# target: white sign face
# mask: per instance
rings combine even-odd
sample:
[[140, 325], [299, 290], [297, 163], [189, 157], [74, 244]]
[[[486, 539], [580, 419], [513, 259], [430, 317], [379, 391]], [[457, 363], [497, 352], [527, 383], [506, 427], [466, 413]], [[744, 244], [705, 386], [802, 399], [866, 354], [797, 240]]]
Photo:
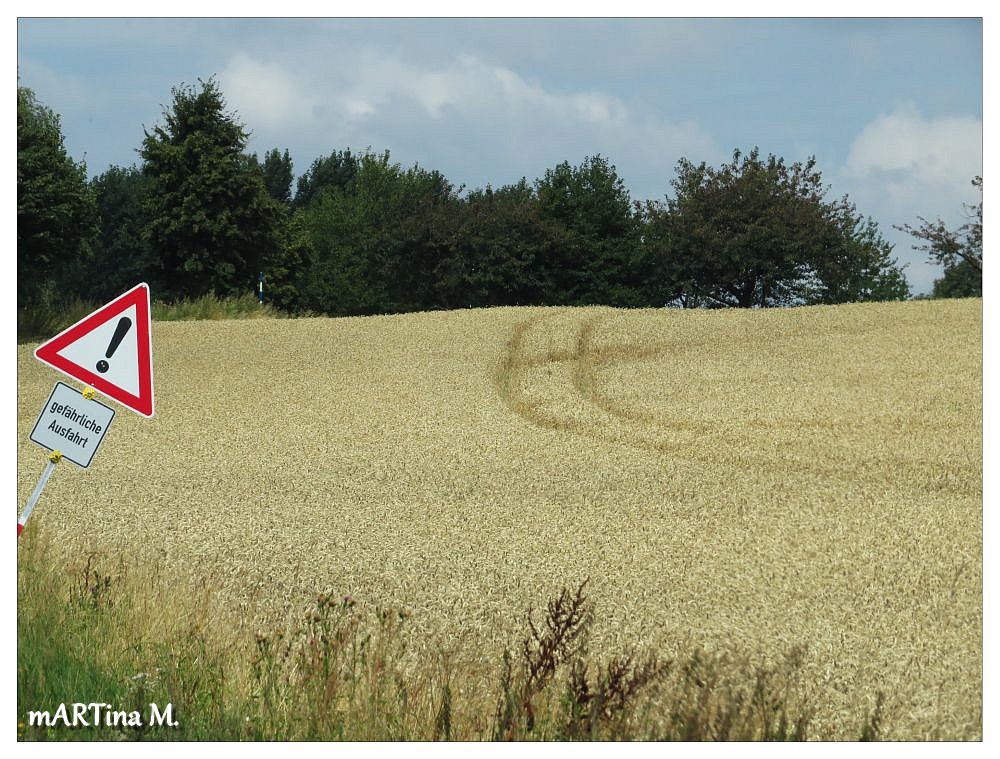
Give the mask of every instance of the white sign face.
[[30, 440], [51, 451], [58, 450], [66, 459], [85, 469], [89, 466], [115, 414], [113, 409], [95, 400], [85, 398], [80, 392], [61, 382], [57, 382], [30, 435]]
[[[139, 396], [139, 370], [137, 330], [134, 326], [137, 322], [136, 308], [133, 304], [118, 315], [76, 340], [61, 351], [62, 357], [74, 363], [100, 373], [105, 380], [135, 396]], [[105, 358], [108, 353], [114, 353], [109, 361]]]

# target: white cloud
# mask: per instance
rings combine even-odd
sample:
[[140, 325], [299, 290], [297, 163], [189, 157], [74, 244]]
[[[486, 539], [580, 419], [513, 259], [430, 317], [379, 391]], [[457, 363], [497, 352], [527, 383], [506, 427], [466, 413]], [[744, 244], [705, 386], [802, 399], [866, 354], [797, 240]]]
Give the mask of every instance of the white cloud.
[[[302, 169], [315, 157], [343, 147], [390, 149], [395, 159], [407, 164], [414, 161], [441, 170], [452, 180], [472, 187], [537, 177], [561, 160], [579, 161], [598, 152], [613, 160], [636, 198], [663, 196], [680, 155], [714, 160], [721, 154], [711, 137], [693, 120], [673, 121], [612, 94], [588, 87], [560, 88], [479, 55], [460, 53], [431, 62], [405, 59], [399, 51], [375, 45], [346, 46], [284, 52], [263, 62], [258, 54], [245, 50], [233, 55], [219, 78], [229, 104], [255, 134], [252, 151], [288, 146]], [[485, 165], [497, 166], [500, 174], [482, 172]]]
[[[627, 109], [618, 98], [598, 92], [579, 92], [561, 93], [548, 90], [537, 82], [529, 81], [509, 68], [489, 63], [476, 56], [460, 54], [448, 65], [434, 68], [411, 64], [370, 48], [365, 50], [346, 85], [346, 90], [332, 96], [346, 115], [374, 116], [379, 107], [385, 108], [397, 100], [413, 100], [421, 106], [427, 116], [437, 120], [449, 115], [474, 115], [486, 112], [519, 113], [529, 110], [548, 117], [579, 119], [591, 123], [623, 124]], [[351, 107], [357, 103], [365, 104], [362, 108]]]
[[310, 118], [312, 103], [307, 91], [301, 89], [296, 78], [279, 64], [258, 61], [243, 53], [238, 53], [231, 58], [226, 67], [218, 77], [229, 106], [237, 110], [241, 120], [252, 129], [258, 128], [271, 129], [287, 125]]
[[88, 80], [78, 74], [66, 74], [55, 71], [41, 62], [22, 55], [18, 62], [19, 86], [29, 86], [43, 103], [58, 113], [68, 110], [93, 110], [106, 104], [107, 99], [102, 92], [93, 88]]
[[941, 219], [953, 229], [968, 221], [962, 205], [976, 203], [980, 197], [970, 184], [972, 177], [982, 174], [982, 120], [972, 115], [964, 114], [933, 117], [923, 116], [913, 104], [902, 104], [889, 113], [877, 116], [859, 132], [851, 145], [845, 165], [831, 176], [835, 193], [846, 192], [864, 213], [876, 217], [886, 238], [896, 245], [895, 252], [901, 263], [908, 263], [907, 275], [916, 293], [928, 291], [934, 278], [940, 276], [940, 267], [928, 263], [926, 254], [912, 249], [913, 239], [904, 232], [893, 229], [893, 225], [918, 224], [918, 217]]
[[970, 115], [961, 115], [924, 118], [912, 103], [897, 107], [892, 113], [881, 115], [865, 127], [854, 141], [849, 152], [847, 167], [850, 172], [862, 176], [881, 171], [906, 173], [923, 182], [948, 183], [955, 181], [956, 176], [964, 180], [981, 172], [982, 158], [982, 121]]

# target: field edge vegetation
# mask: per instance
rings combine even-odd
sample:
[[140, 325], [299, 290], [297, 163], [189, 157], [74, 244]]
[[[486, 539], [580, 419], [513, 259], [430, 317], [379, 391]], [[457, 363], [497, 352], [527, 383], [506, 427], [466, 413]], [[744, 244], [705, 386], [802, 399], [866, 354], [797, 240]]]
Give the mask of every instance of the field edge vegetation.
[[[180, 299], [174, 302], [153, 301], [151, 305], [151, 318], [155, 321], [227, 320], [232, 319], [285, 318], [289, 315], [268, 303], [261, 304], [256, 296], [250, 295], [223, 297], [211, 293], [200, 297]], [[101, 304], [76, 298], [65, 300], [51, 297], [34, 305], [17, 308], [17, 340], [19, 344], [48, 338], [57, 334], [99, 308]], [[298, 315], [309, 316], [308, 312]]]
[[[220, 634], [211, 597], [179, 593], [155, 570], [123, 558], [112, 560], [91, 555], [76, 566], [55, 566], [45, 532], [31, 524], [18, 545], [18, 740], [808, 740], [813, 709], [796, 694], [795, 677], [803, 652], [793, 648], [762, 665], [733, 654], [709, 654], [696, 647], [671, 657], [636, 647], [599, 660], [588, 654], [587, 636], [597, 610], [587, 596], [587, 581], [555, 593], [544, 610], [527, 611], [519, 643], [497, 653], [492, 689], [463, 687], [465, 674], [444, 651], [415, 658], [408, 655], [412, 642], [406, 608], [369, 608], [349, 596], [320, 593], [292, 626], [246, 637]], [[49, 711], [78, 702], [109, 704], [97, 726], [31, 725], [28, 711]], [[852, 729], [859, 740], [878, 740], [882, 730], [882, 695]], [[176, 727], [148, 725], [149, 704], [171, 705]], [[108, 725], [107, 713], [140, 711], [145, 726]]]

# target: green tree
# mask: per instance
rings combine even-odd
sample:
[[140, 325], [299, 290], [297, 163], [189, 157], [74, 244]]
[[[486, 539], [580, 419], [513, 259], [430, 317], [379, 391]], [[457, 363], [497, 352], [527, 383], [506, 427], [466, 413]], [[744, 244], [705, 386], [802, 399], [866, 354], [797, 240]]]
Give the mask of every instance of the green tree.
[[652, 205], [647, 212], [656, 228], [652, 236], [661, 243], [661, 259], [654, 266], [665, 279], [663, 290], [694, 305], [747, 307], [840, 302], [906, 297], [905, 279], [872, 221], [861, 218], [847, 198], [830, 202], [814, 159], [789, 165], [774, 155], [762, 160], [756, 147], [748, 155], [735, 150], [732, 161], [718, 169], [681, 159], [673, 184], [675, 195], [664, 205]]
[[[909, 225], [895, 226], [899, 230], [907, 232], [922, 242], [913, 246], [917, 250], [928, 252], [930, 260], [944, 266], [944, 277], [935, 281], [933, 293], [935, 297], [982, 297], [982, 198], [975, 206], [963, 205], [970, 221], [953, 231], [948, 229], [942, 220], [931, 222], [922, 217], [918, 217], [921, 223], [917, 229]], [[971, 184], [982, 194], [982, 176], [976, 176]]]
[[460, 204], [454, 188], [441, 173], [435, 170], [427, 170], [416, 165], [406, 170], [397, 167], [396, 180], [391, 189], [391, 205], [378, 230], [377, 245], [370, 253], [373, 275], [383, 282], [389, 300], [387, 308], [395, 313], [440, 308], [444, 305], [439, 296], [439, 282], [440, 268], [454, 248], [454, 223]]
[[305, 222], [301, 212], [286, 208], [283, 212], [280, 245], [264, 255], [261, 265], [265, 276], [265, 301], [285, 311], [301, 311], [304, 307], [303, 292], [315, 254], [312, 240], [306, 229]]
[[982, 271], [966, 260], [962, 260], [945, 267], [943, 276], [933, 281], [932, 298], [943, 298], [982, 297]]
[[805, 304], [832, 304], [852, 302], [904, 300], [910, 297], [910, 289], [902, 268], [891, 255], [894, 246], [883, 238], [875, 221], [858, 215], [854, 206], [844, 198], [827, 205], [825, 209], [826, 224], [819, 229], [817, 241], [825, 244], [817, 247], [810, 262], [811, 275], [802, 288], [800, 296]]
[[620, 306], [634, 305], [636, 300], [636, 258], [639, 229], [628, 193], [614, 166], [600, 155], [586, 158], [575, 168], [566, 161], [547, 171], [542, 179], [536, 181], [536, 193], [543, 218], [562, 224], [567, 234], [562, 260], [550, 262], [554, 290], [546, 295], [547, 302], [579, 305], [599, 303]]
[[36, 303], [45, 297], [64, 300], [78, 295], [88, 243], [96, 225], [96, 211], [92, 194], [87, 184], [85, 164], [75, 162], [67, 155], [58, 115], [39, 102], [34, 92], [27, 87], [18, 87], [17, 126], [17, 292], [19, 308]]
[[447, 219], [439, 208], [454, 202], [454, 190], [439, 172], [428, 171], [416, 166], [407, 170], [390, 160], [388, 151], [381, 154], [367, 152], [359, 157], [356, 175], [348, 184], [325, 187], [304, 209], [303, 218], [315, 247], [315, 258], [305, 291], [306, 308], [319, 312], [348, 315], [406, 311], [436, 307], [434, 270], [443, 252]]
[[113, 166], [90, 181], [98, 213], [98, 225], [88, 270], [88, 286], [86, 296], [90, 299], [100, 301], [108, 300], [139, 282], [150, 279], [152, 263], [145, 231], [147, 225], [151, 180], [134, 166], [127, 168]]
[[[263, 162], [260, 166], [265, 187], [270, 197], [279, 202], [286, 205], [291, 203], [292, 195], [293, 165], [287, 148], [282, 155], [276, 148], [266, 152]], [[257, 162], [256, 154], [252, 161]]]
[[522, 178], [520, 182], [494, 190], [490, 187], [473, 191], [451, 211], [454, 224], [450, 249], [435, 271], [440, 305], [447, 308], [542, 304], [555, 297], [558, 263], [569, 241], [569, 234], [562, 224], [543, 217], [535, 190]]
[[[327, 187], [302, 207], [302, 218], [316, 252], [303, 294], [306, 307], [313, 311], [336, 315], [358, 315], [388, 311], [388, 297], [383, 279], [374, 271], [373, 258], [378, 242], [379, 230], [389, 222], [394, 201], [392, 189], [398, 182], [399, 167], [390, 163], [388, 152], [378, 155], [368, 152], [358, 159], [357, 181]], [[302, 192], [301, 182], [296, 205]]]
[[224, 98], [217, 84], [211, 79], [205, 82], [199, 80], [200, 90], [188, 86], [174, 87], [172, 108], [163, 112], [164, 123], [146, 134], [140, 154], [144, 160], [142, 172], [151, 182], [148, 240], [157, 271], [159, 288], [165, 298], [193, 297], [212, 292], [224, 297], [253, 291], [262, 262], [282, 247], [282, 217], [280, 205], [269, 197], [260, 171], [244, 152], [248, 136], [243, 126], [227, 113]]
[[364, 155], [371, 155], [370, 151], [360, 157], [349, 150], [335, 151], [328, 156], [314, 160], [309, 170], [299, 177], [296, 184], [296, 193], [293, 201], [296, 208], [305, 208], [317, 198], [322, 192], [333, 189], [348, 190], [356, 178]]
[[637, 213], [642, 230], [638, 250], [637, 272], [639, 279], [638, 291], [641, 304], [653, 307], [673, 305], [685, 308], [713, 305], [708, 299], [697, 295], [694, 283], [690, 278], [693, 272], [689, 271], [684, 261], [677, 252], [680, 246], [674, 246], [672, 236], [674, 227], [667, 204], [661, 201], [648, 201], [637, 205]]

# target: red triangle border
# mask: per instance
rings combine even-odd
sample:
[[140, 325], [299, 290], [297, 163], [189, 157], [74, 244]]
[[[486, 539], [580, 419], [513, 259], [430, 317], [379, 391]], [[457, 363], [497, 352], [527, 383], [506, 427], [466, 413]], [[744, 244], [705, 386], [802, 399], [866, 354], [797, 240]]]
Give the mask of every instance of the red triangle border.
[[[33, 353], [37, 359], [66, 375], [93, 388], [98, 392], [147, 418], [154, 417], [155, 407], [152, 377], [152, 351], [149, 289], [147, 283], [141, 283], [95, 311], [38, 347]], [[61, 350], [132, 306], [136, 306], [136, 319], [139, 374], [139, 395], [135, 395], [109, 381], [100, 375], [67, 359], [59, 354]]]

